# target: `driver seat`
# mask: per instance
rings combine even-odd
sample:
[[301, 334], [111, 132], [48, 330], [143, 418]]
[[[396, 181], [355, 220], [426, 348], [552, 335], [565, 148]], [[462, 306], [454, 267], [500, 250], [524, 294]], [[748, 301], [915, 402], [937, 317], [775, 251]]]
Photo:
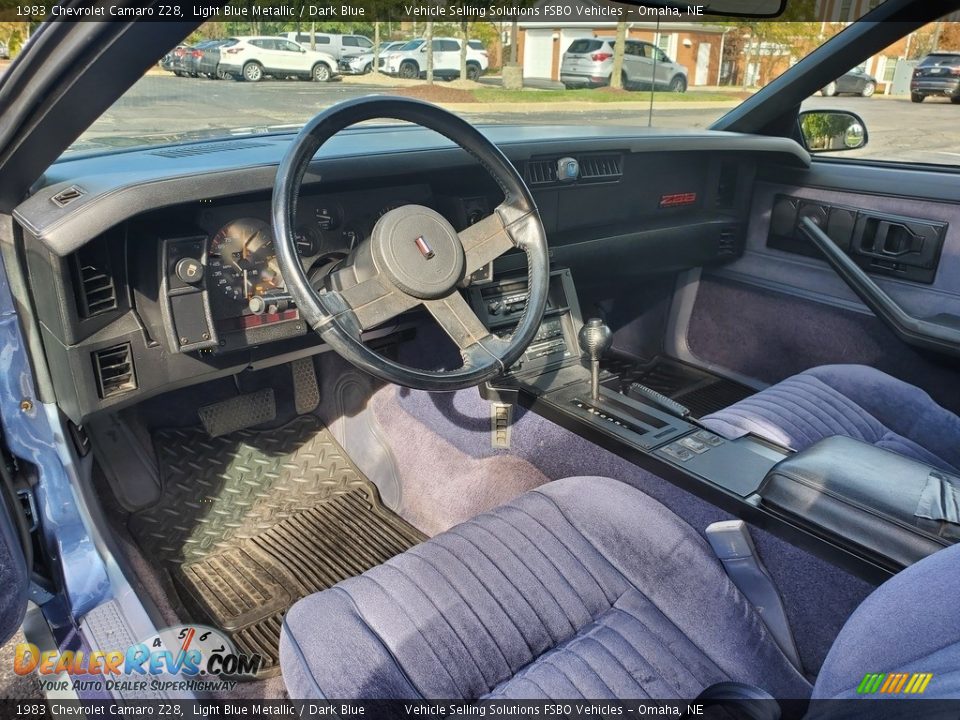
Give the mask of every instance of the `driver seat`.
[[[705, 541], [670, 510], [638, 490], [614, 480], [591, 477], [555, 481], [443, 533], [373, 569], [296, 603], [286, 615], [281, 640], [281, 667], [291, 698], [302, 699], [661, 698], [691, 699], [716, 682], [735, 681], [756, 686], [780, 698], [808, 698], [812, 689], [806, 678], [786, 658], [751, 605], [732, 584]], [[960, 617], [951, 604], [960, 586], [960, 547], [955, 546], [908, 569], [874, 594], [855, 615], [828, 657], [820, 680], [831, 696], [854, 693], [865, 672], [878, 668], [890, 672], [922, 665], [925, 673], [960, 666]], [[960, 672], [944, 681], [944, 690], [960, 691]], [[928, 597], [924, 589], [931, 583], [938, 585]]]

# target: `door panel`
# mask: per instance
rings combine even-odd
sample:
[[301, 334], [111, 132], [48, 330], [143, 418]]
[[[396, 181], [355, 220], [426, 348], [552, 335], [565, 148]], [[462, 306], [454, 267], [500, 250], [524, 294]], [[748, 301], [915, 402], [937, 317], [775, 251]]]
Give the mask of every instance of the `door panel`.
[[[914, 349], [899, 340], [816, 253], [806, 256], [777, 249], [768, 244], [774, 205], [784, 195], [829, 205], [945, 223], [943, 246], [933, 282], [928, 284], [874, 273], [870, 277], [913, 317], [926, 318], [945, 313], [960, 316], [960, 203], [955, 202], [960, 189], [960, 176], [900, 168], [815, 162], [815, 170], [791, 175], [776, 174], [788, 182], [773, 182], [769, 176], [755, 185], [745, 256], [728, 265], [703, 271], [695, 290], [695, 301], [686, 305], [687, 316], [675, 322], [677, 338], [667, 339], [676, 355], [770, 384], [808, 368], [829, 363], [861, 363], [876, 367], [927, 390], [937, 401], [955, 411], [960, 411], [960, 379], [955, 360]], [[905, 187], [926, 194], [922, 200], [901, 195]]]

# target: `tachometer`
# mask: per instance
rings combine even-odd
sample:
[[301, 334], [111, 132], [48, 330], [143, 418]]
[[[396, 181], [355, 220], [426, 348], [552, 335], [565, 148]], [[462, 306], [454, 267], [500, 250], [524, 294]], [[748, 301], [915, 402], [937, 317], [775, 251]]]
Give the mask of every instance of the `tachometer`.
[[243, 303], [255, 295], [260, 295], [271, 290], [284, 287], [276, 259], [271, 228], [266, 222], [253, 218], [242, 218], [226, 224], [211, 238], [207, 253], [210, 282], [213, 288], [220, 291], [230, 299]]

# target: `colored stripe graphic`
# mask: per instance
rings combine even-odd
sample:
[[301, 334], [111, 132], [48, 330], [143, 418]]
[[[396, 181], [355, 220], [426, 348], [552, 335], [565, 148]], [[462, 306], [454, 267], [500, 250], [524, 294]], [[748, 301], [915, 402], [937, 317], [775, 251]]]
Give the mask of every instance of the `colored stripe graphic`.
[[910, 694], [915, 695], [924, 693], [933, 677], [933, 673], [866, 673], [857, 688], [857, 694]]

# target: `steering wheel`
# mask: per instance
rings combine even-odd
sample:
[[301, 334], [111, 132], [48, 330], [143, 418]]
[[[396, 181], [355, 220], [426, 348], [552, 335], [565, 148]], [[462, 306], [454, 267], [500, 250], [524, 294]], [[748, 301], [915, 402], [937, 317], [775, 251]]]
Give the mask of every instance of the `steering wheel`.
[[[344, 101], [315, 116], [297, 135], [278, 168], [272, 203], [272, 214], [278, 263], [287, 289], [305, 321], [333, 349], [358, 368], [391, 383], [422, 390], [454, 390], [475, 386], [502, 373], [520, 357], [538, 330], [546, 306], [549, 283], [549, 255], [545, 231], [530, 192], [519, 173], [496, 146], [466, 121], [429, 103], [400, 97], [366, 97]], [[505, 198], [492, 214], [458, 233], [440, 213], [421, 205], [406, 205], [390, 210], [378, 220], [369, 239], [362, 242], [327, 276], [319, 290], [311, 284], [296, 252], [295, 232], [298, 195], [306, 171], [319, 148], [337, 132], [358, 122], [386, 118], [405, 121], [436, 131], [476, 158], [503, 190]], [[513, 335], [504, 340], [490, 333], [457, 289], [466, 277], [512, 248], [521, 248], [527, 256], [529, 300]], [[373, 351], [362, 342], [360, 334], [422, 304], [462, 352], [463, 365], [458, 369], [429, 371], [403, 365]]]

